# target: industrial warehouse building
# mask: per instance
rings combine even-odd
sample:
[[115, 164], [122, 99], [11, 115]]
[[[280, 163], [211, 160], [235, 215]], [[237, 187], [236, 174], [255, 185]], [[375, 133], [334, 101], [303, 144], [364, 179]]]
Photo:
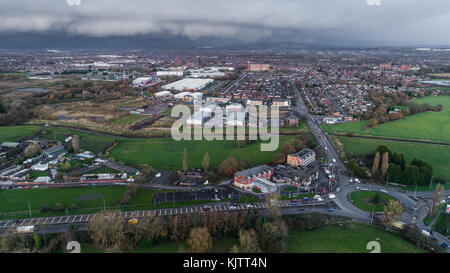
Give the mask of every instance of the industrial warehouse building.
[[187, 78], [182, 80], [171, 83], [163, 86], [162, 88], [164, 89], [178, 91], [193, 90], [197, 91], [202, 89], [214, 81], [213, 79], [195, 79]]

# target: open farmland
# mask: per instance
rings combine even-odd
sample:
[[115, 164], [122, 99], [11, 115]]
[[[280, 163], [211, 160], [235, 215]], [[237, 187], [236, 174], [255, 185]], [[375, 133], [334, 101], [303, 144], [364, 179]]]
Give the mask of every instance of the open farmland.
[[344, 124], [334, 125], [322, 125], [323, 129], [330, 133], [352, 133], [356, 135], [362, 135], [417, 140], [433, 141], [450, 143], [450, 96], [443, 96], [441, 97], [428, 97], [414, 101], [414, 103], [428, 103], [434, 106], [442, 104], [443, 108], [442, 112], [425, 112], [410, 116], [400, 120], [388, 122], [366, 130], [364, 128], [366, 121], [362, 121]]

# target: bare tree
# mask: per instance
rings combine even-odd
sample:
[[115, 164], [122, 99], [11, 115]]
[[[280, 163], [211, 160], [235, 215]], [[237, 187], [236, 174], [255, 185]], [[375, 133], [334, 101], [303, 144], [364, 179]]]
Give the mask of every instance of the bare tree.
[[383, 179], [389, 167], [389, 156], [388, 152], [386, 152], [383, 154], [381, 170], [382, 174]]
[[210, 163], [210, 158], [208, 153], [206, 152], [203, 158], [202, 165], [204, 171], [208, 171]]
[[183, 162], [183, 171], [186, 172], [187, 172], [188, 168], [188, 160], [187, 153], [187, 149], [184, 149]]
[[204, 228], [195, 228], [191, 230], [189, 237], [187, 241], [190, 253], [207, 253], [211, 251], [213, 244], [213, 240], [206, 227], [202, 227]]
[[233, 246], [231, 250], [232, 253], [257, 253], [261, 252], [261, 250], [259, 246], [257, 233], [252, 229], [251, 229], [247, 231], [245, 230], [240, 230], [239, 233], [239, 243]]
[[125, 220], [119, 211], [103, 211], [95, 215], [90, 223], [89, 221], [88, 230], [91, 238], [98, 247], [103, 248], [119, 248], [123, 246], [125, 242]]
[[372, 169], [372, 173], [374, 177], [375, 175], [378, 170], [380, 157], [380, 153], [378, 151], [375, 155], [373, 164]]
[[32, 157], [40, 153], [41, 153], [42, 150], [40, 145], [36, 144], [32, 144], [32, 145], [27, 146], [24, 152], [25, 156], [30, 157]]
[[79, 153], [80, 151], [80, 140], [79, 136], [74, 135], [71, 142], [73, 150], [75, 153]]
[[384, 217], [383, 221], [386, 227], [387, 228], [391, 228], [393, 223], [394, 222], [399, 220], [400, 219], [403, 212], [403, 207], [401, 203], [397, 200], [390, 199], [388, 202], [387, 206], [384, 207]]
[[443, 198], [444, 194], [444, 186], [440, 184], [437, 184], [435, 189], [433, 199], [432, 197], [432, 202], [430, 211], [429, 216], [432, 217], [437, 212], [437, 208]]

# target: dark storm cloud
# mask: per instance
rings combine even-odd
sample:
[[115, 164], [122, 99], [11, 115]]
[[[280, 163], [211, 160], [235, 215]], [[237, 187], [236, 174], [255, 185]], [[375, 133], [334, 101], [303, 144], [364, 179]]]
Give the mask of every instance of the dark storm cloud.
[[84, 35], [96, 37], [141, 35], [151, 34], [188, 37], [192, 39], [204, 37], [216, 37], [238, 39], [244, 41], [253, 41], [275, 37], [285, 37], [291, 40], [306, 41], [317, 38], [326, 38], [343, 40], [391, 41], [400, 41], [405, 44], [410, 43], [433, 44], [450, 44], [450, 0], [260, 0], [81, 0], [81, 6], [69, 6], [66, 0], [0, 0], [0, 33], [57, 31], [75, 35]]

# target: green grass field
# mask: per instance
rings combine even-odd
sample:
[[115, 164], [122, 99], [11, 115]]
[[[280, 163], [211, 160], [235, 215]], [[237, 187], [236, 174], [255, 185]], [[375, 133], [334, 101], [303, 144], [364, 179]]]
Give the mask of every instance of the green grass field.
[[[65, 215], [67, 211], [55, 212], [39, 212], [43, 204], [48, 204], [50, 208], [60, 202], [64, 207], [69, 209], [68, 214], [80, 214], [95, 213], [103, 209], [103, 195], [105, 200], [105, 205], [107, 209], [120, 210], [126, 211], [142, 209], [154, 209], [153, 201], [154, 195], [159, 190], [138, 190], [137, 194], [131, 200], [129, 204], [121, 206], [116, 206], [128, 189], [124, 187], [93, 187], [89, 188], [44, 189], [29, 189], [0, 191], [0, 219], [25, 218], [29, 218], [28, 203], [29, 200], [32, 214], [32, 217], [40, 217]], [[76, 204], [79, 209], [71, 211], [70, 208], [72, 204]]]
[[[147, 164], [155, 168], [162, 169], [181, 169], [184, 150], [186, 147], [188, 155], [188, 164], [189, 168], [200, 167], [205, 153], [208, 152], [210, 159], [210, 167], [216, 167], [224, 160], [229, 157], [234, 157], [237, 159], [248, 159], [253, 165], [257, 165], [270, 162], [273, 155], [277, 152], [260, 152], [260, 143], [253, 143], [241, 148], [237, 148], [235, 141], [183, 141], [175, 141], [170, 138], [159, 138], [157, 139], [123, 139], [118, 146], [111, 151], [110, 157], [130, 165], [137, 166], [141, 164]], [[280, 141], [279, 150], [282, 144], [288, 140], [293, 138], [293, 136], [280, 136]]]
[[335, 226], [328, 226], [312, 231], [294, 231], [290, 232], [287, 252], [292, 253], [368, 253], [371, 251], [366, 249], [367, 243], [371, 241], [379, 241], [381, 248], [381, 253], [423, 253], [424, 251], [411, 244], [399, 236], [397, 232], [386, 232], [383, 227], [372, 226], [367, 224], [355, 223], [344, 223], [343, 227]]
[[[393, 141], [387, 141], [371, 139], [367, 139], [350, 137], [339, 137], [341, 136], [335, 138], [343, 145], [343, 150], [351, 155], [360, 156], [367, 154], [374, 154], [376, 149], [380, 145], [386, 145], [392, 152], [403, 153], [408, 164], [415, 158], [427, 161], [429, 163], [433, 166], [433, 171], [435, 176], [443, 179], [446, 181], [450, 181], [449, 161], [450, 163], [450, 146], [437, 145], [433, 144], [428, 144], [412, 143]], [[339, 150], [342, 150], [342, 147], [338, 147]]]
[[322, 128], [329, 133], [346, 133], [350, 132], [359, 135], [363, 135], [406, 139], [417, 140], [434, 141], [450, 143], [450, 96], [444, 96], [440, 97], [428, 97], [416, 100], [413, 102], [418, 104], [427, 103], [434, 105], [442, 104], [444, 109], [440, 112], [425, 112], [410, 116], [400, 120], [388, 122], [366, 130], [364, 128], [366, 121], [364, 120], [350, 123], [335, 125], [322, 125]]
[[[81, 253], [103, 253], [107, 252], [120, 253], [188, 253], [188, 248], [186, 244], [181, 242], [162, 241], [152, 246], [146, 247], [138, 247], [132, 250], [115, 250], [107, 251], [99, 249], [94, 246], [90, 245], [81, 245]], [[236, 240], [232, 238], [226, 239], [218, 239], [213, 242], [213, 247], [210, 253], [229, 253], [232, 247], [236, 242]]]
[[[354, 205], [362, 210], [370, 212], [383, 212], [384, 210], [384, 205], [385, 203], [386, 205], [389, 200], [394, 200], [396, 199], [387, 194], [378, 192], [366, 191], [359, 191], [357, 192], [353, 192], [350, 196], [351, 200], [352, 200]], [[380, 197], [380, 204], [376, 205], [371, 203], [372, 198], [378, 194]]]
[[[97, 153], [104, 151], [108, 147], [112, 145], [114, 138], [100, 135], [81, 132], [73, 130], [53, 127], [47, 127], [31, 125], [26, 125], [24, 126], [8, 126], [0, 127], [0, 143], [6, 141], [18, 141], [19, 138], [24, 137], [31, 137], [33, 136], [37, 138], [44, 139], [62, 141], [69, 135], [77, 135], [82, 137], [80, 142], [80, 146], [82, 149], [91, 151]], [[39, 134], [40, 130], [48, 132], [45, 134]]]

